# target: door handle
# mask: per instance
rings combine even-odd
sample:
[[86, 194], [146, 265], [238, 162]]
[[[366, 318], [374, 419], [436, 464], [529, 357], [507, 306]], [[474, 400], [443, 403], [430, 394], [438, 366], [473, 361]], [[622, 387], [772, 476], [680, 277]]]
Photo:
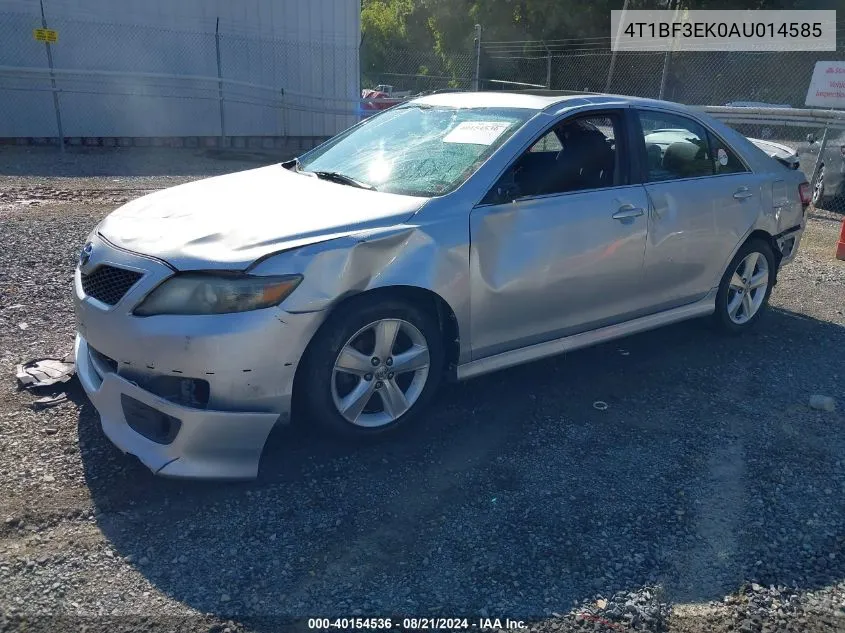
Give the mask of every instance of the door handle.
[[635, 207], [630, 204], [625, 204], [620, 207], [617, 212], [612, 215], [612, 219], [621, 220], [629, 219], [641, 216], [645, 213], [643, 208]]
[[746, 187], [742, 187], [736, 191], [733, 195], [734, 198], [740, 200], [749, 198], [755, 195]]

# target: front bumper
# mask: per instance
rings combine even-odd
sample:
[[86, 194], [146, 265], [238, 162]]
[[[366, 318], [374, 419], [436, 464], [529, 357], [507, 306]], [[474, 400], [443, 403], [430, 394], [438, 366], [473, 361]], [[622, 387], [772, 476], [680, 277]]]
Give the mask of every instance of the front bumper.
[[[257, 476], [260, 457], [265, 441], [279, 417], [278, 413], [234, 412], [205, 410], [182, 406], [159, 397], [112, 372], [108, 372], [101, 376], [95, 367], [87, 341], [77, 334], [75, 350], [77, 371], [81, 384], [100, 415], [102, 428], [106, 436], [123, 452], [134, 455], [156, 474], [173, 477], [243, 479]], [[127, 421], [123, 405], [124, 394], [164, 414], [180, 421], [180, 427], [171, 443], [163, 444], [150, 439], [133, 429]]]
[[[289, 421], [294, 377], [300, 358], [323, 317], [322, 313], [290, 314], [277, 307], [236, 314], [193, 316], [169, 315], [142, 317], [132, 316], [132, 309], [152, 288], [174, 272], [163, 263], [120, 250], [96, 239], [89, 266], [111, 265], [143, 272], [143, 276], [115, 305], [107, 305], [85, 294], [77, 269], [74, 294], [78, 333], [75, 348], [78, 378], [100, 415], [103, 432], [121, 451], [134, 455], [155, 473], [172, 477], [240, 479], [256, 477], [262, 449], [275, 423]], [[162, 384], [187, 387], [181, 391], [161, 388]]]

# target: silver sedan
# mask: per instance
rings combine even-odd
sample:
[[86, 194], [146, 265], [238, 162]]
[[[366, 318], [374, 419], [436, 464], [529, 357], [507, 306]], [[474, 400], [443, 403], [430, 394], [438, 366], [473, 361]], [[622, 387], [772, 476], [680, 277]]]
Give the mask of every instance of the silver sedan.
[[382, 112], [291, 162], [185, 184], [137, 199], [114, 211], [89, 235], [75, 275], [78, 374], [112, 442], [162, 476], [245, 479], [256, 475], [263, 446], [273, 426], [290, 422], [292, 408], [307, 422], [344, 436], [371, 436], [414, 422], [443, 379], [459, 380], [686, 319], [708, 316], [726, 332], [743, 332], [759, 319], [781, 267], [796, 255], [812, 193], [802, 174], [776, 162], [738, 133], [699, 112], [671, 103], [613, 96], [570, 97], [503, 93], [458, 93], [426, 96]]

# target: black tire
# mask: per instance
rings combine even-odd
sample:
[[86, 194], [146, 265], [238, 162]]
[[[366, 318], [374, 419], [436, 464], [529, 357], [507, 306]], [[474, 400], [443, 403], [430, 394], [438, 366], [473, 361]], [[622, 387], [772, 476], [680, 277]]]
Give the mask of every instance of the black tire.
[[[769, 298], [776, 279], [777, 269], [777, 263], [770, 244], [761, 239], [752, 239], [744, 244], [736, 254], [727, 268], [720, 282], [716, 298], [716, 310], [713, 316], [714, 323], [721, 330], [730, 334], [737, 334], [745, 331], [753, 327], [767, 307]], [[731, 319], [728, 309], [728, 302], [731, 280], [734, 273], [745, 258], [753, 252], [757, 252], [764, 257], [768, 266], [768, 282], [762, 302], [752, 317], [743, 323], [737, 323]]]
[[[417, 418], [430, 402], [442, 379], [444, 362], [444, 348], [443, 337], [436, 313], [432, 310], [424, 309], [405, 299], [386, 296], [374, 299], [365, 295], [353, 299], [336, 309], [319, 330], [309, 346], [303, 359], [302, 380], [297, 380], [302, 414], [333, 435], [346, 438], [361, 438], [384, 434], [409, 425]], [[429, 352], [429, 369], [425, 384], [418, 398], [406, 412], [388, 424], [376, 427], [359, 426], [348, 421], [337, 409], [332, 394], [334, 367], [340, 351], [353, 335], [370, 324], [383, 319], [400, 319], [414, 325], [423, 336]]]

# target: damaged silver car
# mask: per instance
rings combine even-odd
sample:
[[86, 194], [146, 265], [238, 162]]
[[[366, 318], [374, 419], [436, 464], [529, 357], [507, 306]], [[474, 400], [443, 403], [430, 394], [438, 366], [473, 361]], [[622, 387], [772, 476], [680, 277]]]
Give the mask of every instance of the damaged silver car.
[[705, 115], [674, 104], [615, 96], [565, 96], [498, 93], [457, 93], [425, 96], [378, 114], [293, 161], [182, 185], [134, 200], [112, 213], [92, 232], [81, 253], [75, 281], [77, 372], [112, 442], [162, 476], [245, 479], [257, 475], [261, 451], [273, 426], [290, 420], [292, 409], [332, 433], [349, 436], [378, 434], [412, 422], [432, 398], [441, 380], [466, 378], [690, 318], [710, 315], [721, 328], [736, 333], [754, 325], [766, 303], [780, 267], [796, 256], [811, 192], [802, 174], [772, 160], [741, 135]]

